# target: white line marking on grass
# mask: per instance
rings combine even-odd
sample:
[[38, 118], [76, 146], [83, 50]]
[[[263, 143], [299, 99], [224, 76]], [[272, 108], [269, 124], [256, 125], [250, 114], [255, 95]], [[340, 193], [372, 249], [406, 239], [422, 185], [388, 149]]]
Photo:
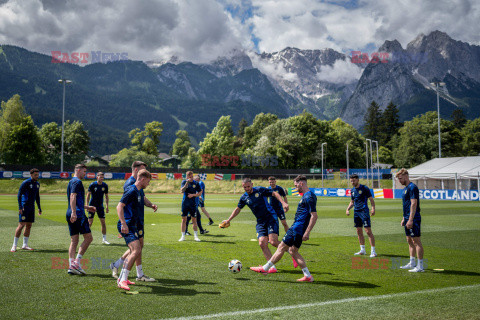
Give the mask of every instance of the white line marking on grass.
[[246, 315], [258, 313], [286, 310], [304, 308], [323, 306], [327, 305], [370, 300], [383, 299], [402, 296], [417, 294], [435, 293], [447, 291], [466, 289], [475, 288], [480, 287], [480, 283], [475, 285], [463, 286], [448, 287], [436, 289], [430, 289], [400, 293], [375, 296], [367, 296], [334, 300], [312, 303], [296, 305], [274, 307], [241, 311], [225, 312], [213, 314], [196, 316], [186, 317], [168, 318], [163, 320], [192, 320], [213, 318], [222, 317], [226, 317]]

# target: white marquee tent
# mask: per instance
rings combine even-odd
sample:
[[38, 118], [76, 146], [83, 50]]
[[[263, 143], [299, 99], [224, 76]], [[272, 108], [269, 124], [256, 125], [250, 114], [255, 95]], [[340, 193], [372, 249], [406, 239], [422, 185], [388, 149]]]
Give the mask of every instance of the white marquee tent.
[[[436, 158], [419, 165], [408, 170], [410, 178], [420, 189], [446, 189], [469, 190], [473, 189], [478, 190], [480, 182], [480, 156], [473, 156], [469, 157]], [[395, 188], [403, 188], [396, 179]]]

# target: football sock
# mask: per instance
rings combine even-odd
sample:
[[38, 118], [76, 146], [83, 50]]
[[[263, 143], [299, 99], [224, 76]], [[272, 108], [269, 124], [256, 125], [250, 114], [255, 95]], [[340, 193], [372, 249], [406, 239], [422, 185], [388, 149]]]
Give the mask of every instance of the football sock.
[[263, 267], [264, 270], [267, 271], [271, 268], [275, 266], [274, 265], [271, 261], [268, 261]]
[[71, 267], [75, 259], [71, 258], [69, 258], [69, 267]]
[[13, 245], [16, 247], [18, 243], [19, 238], [18, 237], [14, 237], [14, 241]]
[[423, 269], [423, 259], [418, 259], [418, 267], [422, 269]]
[[76, 259], [76, 261], [79, 265], [80, 267], [81, 263], [81, 260], [83, 256], [84, 255], [78, 254], [77, 255], [75, 261]]
[[138, 265], [137, 267], [136, 265], [137, 277], [140, 278], [144, 275], [142, 267], [142, 265]]
[[180, 233], [182, 234], [182, 238], [183, 237], [185, 236], [185, 232]]
[[410, 256], [410, 264], [414, 266], [416, 265], [415, 261], [415, 257]]
[[126, 269], [123, 269], [122, 272], [122, 276], [121, 281], [125, 281], [129, 278], [128, 277], [130, 271]]
[[375, 253], [375, 247], [373, 247], [375, 246], [371, 247], [371, 252], [374, 253]]
[[303, 270], [302, 268], [302, 271], [304, 275], [304, 276], [309, 277], [311, 277], [311, 275], [307, 267], [306, 266]]
[[106, 234], [103, 234], [103, 241], [106, 241]]
[[194, 236], [197, 237], [198, 237], [198, 231], [194, 231]]
[[24, 237], [23, 240], [23, 247], [29, 246], [28, 245], [28, 241], [29, 237]]
[[118, 269], [118, 267], [119, 269], [122, 264], [123, 266], [124, 261], [125, 260], [121, 258], [119, 259], [114, 263], [114, 267]]
[[361, 251], [365, 251], [365, 245], [360, 245], [360, 247]]

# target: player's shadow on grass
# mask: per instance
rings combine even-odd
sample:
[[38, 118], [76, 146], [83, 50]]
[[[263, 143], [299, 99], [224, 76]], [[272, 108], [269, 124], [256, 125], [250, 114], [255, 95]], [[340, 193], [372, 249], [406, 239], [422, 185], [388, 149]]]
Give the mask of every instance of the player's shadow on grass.
[[[400, 258], [407, 258], [408, 260], [409, 256], [410, 255], [404, 255], [388, 254], [378, 254], [377, 257], [383, 257]], [[362, 257], [368, 257], [366, 255]], [[359, 256], [361, 257], [363, 256]]]
[[320, 246], [320, 244], [310, 243], [303, 242], [302, 245], [305, 246]]
[[33, 252], [40, 253], [64, 253], [68, 252], [68, 249], [35, 249], [35, 251]]
[[222, 292], [214, 291], [198, 291], [194, 289], [188, 289], [173, 287], [168, 287], [149, 285], [144, 286], [146, 287], [150, 287], [152, 291], [148, 292], [142, 292], [142, 294], [153, 294], [161, 296], [193, 296], [199, 294], [220, 295], [221, 293]]
[[210, 233], [203, 235], [208, 238], [208, 237], [221, 238], [230, 237], [234, 237], [232, 236], [221, 234], [213, 234]]
[[[298, 269], [294, 270], [289, 270], [279, 269], [279, 273], [281, 274], [282, 273], [295, 274], [299, 274], [301, 273], [301, 269], [300, 272]], [[311, 274], [316, 275], [331, 275], [333, 276], [335, 274], [328, 272], [324, 272], [310, 271]]]
[[229, 244], [237, 244], [237, 242], [229, 241], [221, 241], [213, 240], [213, 239], [209, 241], [204, 238], [202, 238], [201, 242], [208, 243]]
[[158, 279], [153, 283], [157, 283], [166, 286], [181, 286], [202, 285], [215, 285], [218, 283], [212, 282], [200, 282], [195, 280], [187, 279]]
[[93, 246], [106, 248], [111, 247], [124, 247], [126, 250], [127, 246], [124, 244], [126, 243], [111, 243], [108, 245], [101, 244], [99, 243], [95, 243], [97, 244], [93, 244]]
[[[480, 273], [467, 271], [453, 270], [445, 270], [441, 272], [432, 271], [435, 273], [442, 274], [454, 275], [469, 276], [480, 276]], [[427, 271], [431, 271], [433, 270], [429, 270]]]
[[[371, 289], [379, 287], [378, 285], [366, 282], [358, 281], [329, 281], [315, 280], [314, 282], [309, 284], [310, 285], [323, 285], [339, 287], [349, 287], [354, 288]], [[276, 280], [272, 278], [271, 280], [267, 279], [261, 279], [261, 281], [271, 281], [275, 282], [292, 283], [296, 283], [304, 285], [301, 283], [289, 280], [290, 281], [284, 280]]]

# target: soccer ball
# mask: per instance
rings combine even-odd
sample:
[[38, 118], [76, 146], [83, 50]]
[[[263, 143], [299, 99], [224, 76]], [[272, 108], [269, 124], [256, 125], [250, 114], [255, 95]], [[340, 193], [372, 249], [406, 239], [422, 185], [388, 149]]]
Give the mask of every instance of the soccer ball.
[[229, 262], [228, 267], [229, 271], [231, 271], [233, 273], [239, 273], [241, 271], [242, 267], [242, 263], [238, 260], [234, 259]]

